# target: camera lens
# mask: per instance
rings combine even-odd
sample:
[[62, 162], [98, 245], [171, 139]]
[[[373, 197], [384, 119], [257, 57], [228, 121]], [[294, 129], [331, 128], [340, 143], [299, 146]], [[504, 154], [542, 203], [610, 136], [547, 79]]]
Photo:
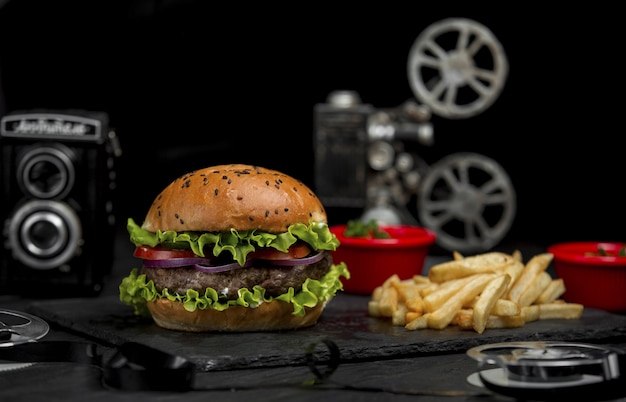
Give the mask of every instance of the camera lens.
[[43, 200], [34, 200], [26, 203], [19, 208], [12, 217], [9, 227], [9, 239], [14, 257], [26, 265], [36, 269], [50, 269], [59, 267], [78, 254], [81, 246], [81, 238], [82, 234], [80, 220], [75, 211], [68, 205], [62, 202]]
[[60, 198], [66, 196], [73, 186], [75, 173], [70, 150], [59, 143], [54, 146], [36, 146], [29, 149], [22, 157], [19, 163], [17, 171], [18, 177], [18, 182], [24, 192], [31, 196], [42, 199]]
[[68, 229], [63, 220], [57, 215], [48, 211], [39, 211], [29, 216], [25, 219], [21, 228], [20, 238], [26, 249], [33, 255], [39, 257], [48, 257], [56, 255], [67, 246]]
[[368, 161], [371, 168], [377, 171], [380, 171], [388, 169], [392, 167], [396, 153], [392, 145], [386, 142], [382, 141], [376, 141], [369, 146], [368, 153]]

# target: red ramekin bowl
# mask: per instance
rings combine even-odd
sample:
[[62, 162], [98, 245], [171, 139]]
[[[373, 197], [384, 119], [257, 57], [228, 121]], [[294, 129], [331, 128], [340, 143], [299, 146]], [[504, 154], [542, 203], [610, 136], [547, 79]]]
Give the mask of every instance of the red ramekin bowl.
[[391, 236], [387, 239], [375, 239], [352, 237], [347, 237], [343, 235], [346, 225], [338, 225], [329, 227], [341, 243], [337, 250], [331, 252], [335, 263], [345, 262], [350, 272], [350, 279], [343, 279], [345, 293], [370, 294], [387, 279], [395, 273], [401, 280], [409, 279], [416, 275], [420, 275], [430, 248], [436, 240], [436, 236], [432, 231], [418, 226], [402, 225], [382, 226], [381, 229], [385, 231]]
[[[626, 243], [612, 242], [569, 242], [550, 245], [546, 251], [553, 254], [553, 262], [556, 275], [563, 279], [566, 290], [562, 298], [569, 302], [580, 303], [587, 307], [600, 309], [612, 312], [626, 312], [626, 256], [618, 256], [619, 251]], [[604, 250], [608, 255], [597, 255], [600, 249]]]

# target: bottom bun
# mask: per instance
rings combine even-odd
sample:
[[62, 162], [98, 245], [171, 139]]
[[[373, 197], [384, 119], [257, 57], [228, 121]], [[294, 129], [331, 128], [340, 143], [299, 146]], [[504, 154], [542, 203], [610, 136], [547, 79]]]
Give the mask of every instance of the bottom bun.
[[310, 326], [316, 324], [327, 302], [321, 303], [312, 308], [305, 307], [306, 314], [302, 316], [294, 316], [292, 304], [276, 300], [264, 303], [255, 308], [239, 306], [232, 306], [223, 311], [219, 311], [211, 308], [205, 309], [197, 309], [192, 312], [185, 310], [182, 303], [162, 298], [146, 304], [155, 323], [162, 328], [191, 332], [207, 332], [212, 331], [235, 332], [267, 331], [293, 329]]

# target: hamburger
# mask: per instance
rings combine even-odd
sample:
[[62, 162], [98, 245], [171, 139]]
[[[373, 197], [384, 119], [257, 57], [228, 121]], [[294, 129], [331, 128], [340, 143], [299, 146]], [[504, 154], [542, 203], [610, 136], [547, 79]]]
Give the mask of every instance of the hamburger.
[[330, 252], [337, 249], [339, 241], [329, 230], [325, 209], [313, 191], [300, 181], [279, 171], [243, 164], [213, 166], [191, 172], [175, 179], [156, 197], [141, 226], [131, 218], [126, 222], [130, 240], [136, 247], [133, 255], [142, 261], [142, 268], [135, 267], [119, 286], [121, 301], [133, 307], [136, 315], [150, 316], [159, 327], [189, 332], [222, 331], [238, 332], [294, 329], [315, 325], [327, 304], [343, 286], [341, 278], [349, 278], [349, 271], [344, 263], [334, 264]]

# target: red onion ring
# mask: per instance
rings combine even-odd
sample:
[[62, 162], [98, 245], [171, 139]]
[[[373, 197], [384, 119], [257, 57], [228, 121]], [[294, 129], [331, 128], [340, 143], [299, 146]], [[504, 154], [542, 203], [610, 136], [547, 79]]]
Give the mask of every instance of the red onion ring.
[[243, 268], [251, 266], [254, 260], [247, 260], [243, 266], [239, 265], [239, 263], [235, 262], [230, 263], [222, 265], [213, 266], [209, 266], [201, 264], [193, 264], [194, 269], [207, 273], [212, 273], [221, 272]]
[[323, 252], [317, 252], [317, 253], [303, 258], [279, 260], [255, 259], [248, 259], [242, 267], [236, 262], [218, 265], [211, 265], [211, 259], [202, 257], [194, 258], [175, 258], [164, 260], [143, 260], [143, 264], [147, 267], [160, 268], [170, 268], [186, 266], [192, 266], [197, 270], [208, 273], [222, 272], [251, 266], [256, 261], [261, 261], [277, 267], [290, 267], [298, 265], [307, 265], [315, 263], [321, 260], [324, 256]]
[[317, 252], [316, 254], [310, 255], [306, 257], [296, 259], [274, 260], [264, 260], [258, 259], [261, 261], [267, 262], [274, 266], [281, 266], [286, 267], [300, 265], [307, 265], [312, 264], [321, 260], [325, 255], [321, 252]]
[[159, 260], [152, 260], [144, 259], [143, 264], [148, 267], [163, 268], [169, 268], [185, 266], [193, 265], [197, 264], [210, 263], [212, 260], [202, 257], [196, 257], [198, 258], [190, 257], [186, 257], [182, 258], [174, 258]]

